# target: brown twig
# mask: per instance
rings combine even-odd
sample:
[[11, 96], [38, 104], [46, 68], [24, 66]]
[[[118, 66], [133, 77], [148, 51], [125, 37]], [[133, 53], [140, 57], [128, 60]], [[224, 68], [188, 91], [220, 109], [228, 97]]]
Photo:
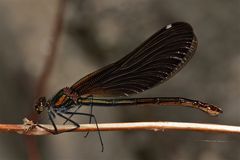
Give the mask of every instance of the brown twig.
[[46, 84], [53, 68], [54, 63], [57, 52], [57, 46], [59, 42], [63, 26], [65, 9], [66, 7], [66, 0], [61, 0], [59, 3], [57, 11], [56, 18], [54, 22], [53, 31], [51, 37], [50, 44], [49, 53], [46, 59], [43, 71], [41, 75], [37, 84], [38, 84], [36, 88], [36, 95], [37, 97], [42, 94], [45, 90]]
[[[63, 26], [63, 19], [65, 11], [66, 5], [66, 0], [61, 0], [60, 2], [59, 0], [58, 7], [56, 17], [56, 18], [53, 25], [53, 31], [51, 37], [49, 51], [48, 57], [47, 55], [46, 59], [45, 64], [41, 75], [40, 76], [36, 87], [35, 96], [34, 98], [38, 97], [38, 96], [43, 94], [45, 90], [47, 82], [53, 68], [56, 55], [57, 51], [57, 46], [59, 42], [61, 33]], [[40, 154], [39, 154], [36, 142], [36, 140], [32, 138], [28, 137], [27, 136], [26, 141], [29, 160], [40, 160]], [[38, 118], [32, 112], [29, 117], [30, 117], [35, 120]]]
[[[164, 122], [160, 121], [162, 122], [146, 122], [112, 123], [104, 123], [98, 124], [100, 132], [101, 131], [123, 131], [138, 130], [161, 131], [167, 131], [171, 130], [178, 131], [187, 131], [208, 132], [215, 133], [236, 134], [240, 134], [240, 126], [221, 125], [217, 124], [209, 124], [197, 123], [175, 122]], [[27, 135], [50, 135], [51, 133], [42, 128], [37, 126], [38, 125], [31, 123], [27, 123], [29, 124], [22, 124], [24, 125], [16, 124], [0, 124], [0, 132], [10, 132]], [[93, 131], [97, 131], [97, 128], [95, 124], [81, 124], [80, 127], [73, 131], [71, 132], [80, 132]], [[57, 125], [58, 130], [59, 132], [63, 132], [67, 130], [75, 128], [75, 126], [73, 125]], [[42, 124], [41, 126], [45, 127], [51, 130], [53, 130], [54, 129], [52, 125], [48, 125]]]

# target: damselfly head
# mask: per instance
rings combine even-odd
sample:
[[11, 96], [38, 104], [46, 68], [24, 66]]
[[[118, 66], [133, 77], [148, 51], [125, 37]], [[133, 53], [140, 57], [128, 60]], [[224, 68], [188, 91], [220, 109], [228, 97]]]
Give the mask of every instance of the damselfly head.
[[49, 108], [50, 103], [47, 101], [45, 97], [40, 97], [35, 105], [35, 111], [39, 114], [45, 110], [47, 108]]

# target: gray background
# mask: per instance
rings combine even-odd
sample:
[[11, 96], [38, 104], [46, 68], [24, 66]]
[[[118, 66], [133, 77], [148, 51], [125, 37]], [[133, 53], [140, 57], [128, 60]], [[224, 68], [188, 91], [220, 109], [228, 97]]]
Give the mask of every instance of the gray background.
[[[117, 1], [109, 0], [71, 0], [67, 4], [64, 27], [53, 71], [47, 86], [46, 96], [51, 97], [60, 89], [73, 83], [85, 75], [97, 69], [122, 57], [136, 47], [149, 36], [165, 25], [177, 21], [186, 21], [192, 25], [199, 41], [197, 53], [186, 67], [182, 71], [167, 82], [138, 96], [179, 96], [197, 99], [218, 105], [224, 110], [224, 114], [218, 117], [211, 117], [196, 110], [176, 107], [164, 108], [154, 106], [137, 108], [133, 107], [125, 108], [93, 108], [99, 122], [157, 121], [173, 121], [215, 123], [234, 125], [240, 125], [240, 97], [240, 43], [240, 24], [239, 20], [240, 12], [240, 1], [236, 0], [228, 1], [199, 1], [183, 0], [179, 1], [169, 0], [121, 0]], [[25, 0], [0, 0], [0, 7], [0, 119], [0, 123], [21, 123], [22, 118], [26, 116], [32, 111], [33, 97], [38, 78], [41, 72], [48, 52], [51, 33], [58, 4], [57, 0], [43, 0], [39, 1]], [[158, 159], [171, 160], [176, 159], [181, 160], [221, 160], [225, 159], [232, 160], [240, 159], [240, 135], [215, 134], [188, 132], [158, 132], [136, 131], [134, 132], [102, 132], [105, 150], [102, 154], [100, 143], [96, 133], [91, 133], [86, 140], [82, 134], [69, 133], [56, 136], [36, 137], [39, 153], [43, 159], [94, 159], [133, 160]], [[0, 159], [27, 159], [29, 150], [26, 141], [26, 137], [20, 135], [0, 133]], [[83, 111], [89, 111], [85, 107]]]

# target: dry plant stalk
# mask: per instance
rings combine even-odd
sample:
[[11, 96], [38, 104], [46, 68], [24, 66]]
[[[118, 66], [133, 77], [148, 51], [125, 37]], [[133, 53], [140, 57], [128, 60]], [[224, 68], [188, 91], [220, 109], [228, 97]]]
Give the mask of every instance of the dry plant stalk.
[[[159, 122], [140, 122], [118, 123], [100, 123], [98, 124], [100, 132], [101, 131], [123, 131], [138, 130], [159, 131], [163, 132], [172, 130], [173, 131], [189, 131], [208, 132], [215, 133], [236, 134], [240, 134], [240, 127], [238, 126], [223, 125], [215, 124], [192, 123], [180, 122], [165, 122], [161, 121]], [[24, 124], [0, 124], [0, 132], [11, 132], [20, 134], [36, 136], [37, 135], [51, 135], [51, 133], [50, 133], [44, 129], [39, 127], [31, 121], [25, 120]], [[80, 127], [75, 130], [70, 132], [78, 132], [97, 131], [97, 129], [96, 124], [80, 124]], [[76, 127], [73, 125], [57, 125], [59, 132], [63, 132]], [[54, 130], [53, 126], [51, 125], [42, 124], [40, 125], [49, 129]]]

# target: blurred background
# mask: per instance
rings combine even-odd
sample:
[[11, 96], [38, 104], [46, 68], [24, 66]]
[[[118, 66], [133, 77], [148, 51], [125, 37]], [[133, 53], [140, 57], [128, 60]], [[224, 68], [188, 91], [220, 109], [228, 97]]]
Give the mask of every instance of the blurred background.
[[[110, 0], [68, 0], [65, 7], [64, 18], [64, 25], [58, 47], [57, 54], [54, 58], [53, 69], [47, 83], [44, 95], [50, 98], [60, 89], [73, 83], [85, 75], [103, 66], [119, 59], [131, 51], [152, 34], [167, 24], [177, 21], [186, 21], [192, 25], [199, 41], [198, 49], [192, 60], [175, 76], [165, 83], [143, 93], [138, 97], [163, 96], [177, 96], [201, 100], [220, 106], [225, 113], [217, 117], [211, 117], [204, 113], [194, 109], [174, 107], [158, 107], [154, 106], [144, 107], [94, 108], [94, 112], [99, 122], [169, 121], [211, 123], [234, 125], [240, 125], [240, 84], [240, 24], [239, 20], [240, 12], [240, 1], [236, 0], [228, 1], [199, 1], [184, 0], [180, 1], [168, 0], [120, 0], [116, 1]], [[89, 137], [84, 139], [84, 133], [69, 133], [53, 136], [34, 137], [32, 144], [28, 137], [20, 135], [5, 133], [0, 133], [0, 159], [12, 160], [31, 159], [86, 159], [91, 160], [95, 159], [132, 160], [172, 160], [176, 159], [181, 160], [233, 160], [240, 159], [240, 135], [234, 135], [170, 131], [162, 132], [139, 131], [130, 131], [126, 132], [102, 132], [105, 150], [101, 153], [101, 147], [97, 133], [90, 133]], [[42, 73], [49, 51], [59, 0], [43, 0], [39, 1], [25, 0], [0, 0], [0, 123], [22, 123], [22, 119], [30, 114], [33, 110], [37, 84]], [[86, 123], [88, 119], [82, 119], [80, 123]], [[88, 108], [86, 107], [81, 110], [88, 113]], [[41, 119], [47, 121], [47, 117], [43, 115]]]

